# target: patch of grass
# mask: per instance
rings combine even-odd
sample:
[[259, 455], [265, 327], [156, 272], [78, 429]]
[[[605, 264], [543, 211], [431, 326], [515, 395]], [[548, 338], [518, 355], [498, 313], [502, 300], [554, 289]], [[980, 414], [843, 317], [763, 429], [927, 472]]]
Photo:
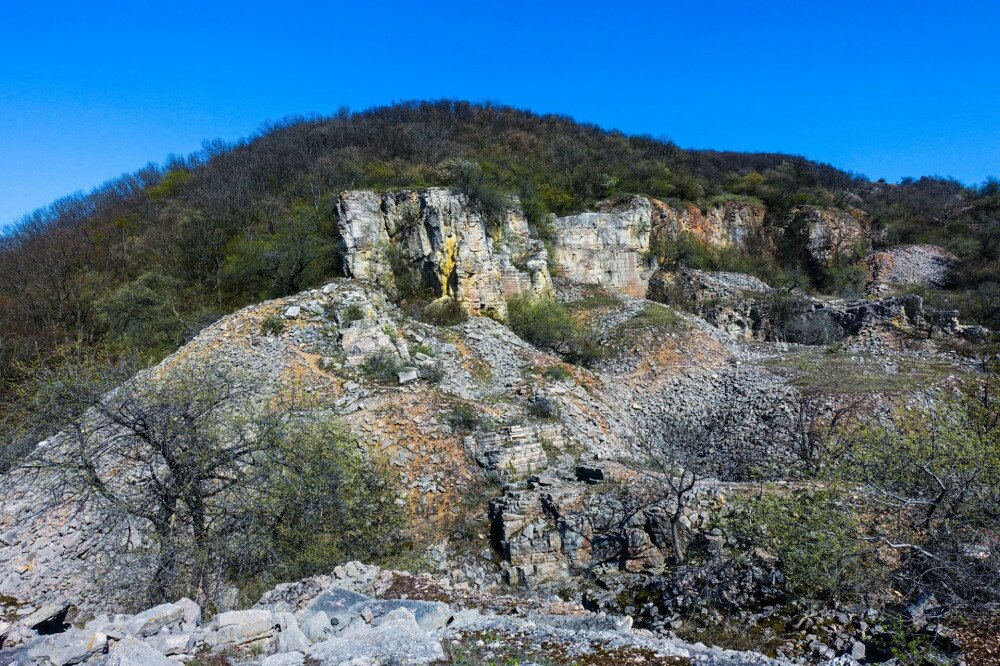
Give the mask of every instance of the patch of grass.
[[636, 345], [644, 346], [650, 343], [657, 344], [662, 342], [662, 337], [668, 333], [677, 332], [687, 329], [688, 325], [672, 308], [657, 304], [651, 304], [633, 316], [614, 327], [608, 336], [609, 350], [612, 355], [617, 354]]
[[418, 343], [410, 348], [411, 352], [415, 354], [420, 353], [425, 355], [429, 357], [435, 357], [436, 353], [433, 348], [426, 344], [422, 343]]
[[553, 365], [546, 368], [543, 373], [543, 376], [547, 379], [554, 381], [567, 381], [572, 380], [572, 374], [564, 365]]
[[279, 335], [284, 329], [284, 323], [281, 317], [276, 314], [272, 314], [264, 319], [261, 324], [261, 332], [266, 335]]
[[635, 329], [640, 328], [669, 330], [681, 328], [684, 324], [683, 319], [671, 308], [657, 304], [648, 306], [642, 311], [620, 325], [621, 327]]
[[346, 326], [353, 322], [364, 318], [364, 312], [361, 306], [357, 304], [352, 304], [343, 310], [341, 314], [342, 325]]
[[785, 378], [796, 387], [823, 394], [836, 395], [861, 395], [877, 393], [898, 394], [919, 390], [936, 383], [951, 375], [962, 376], [962, 372], [948, 363], [938, 360], [898, 357], [881, 359], [863, 354], [855, 354], [834, 348], [815, 351], [803, 351], [764, 361], [764, 366]]

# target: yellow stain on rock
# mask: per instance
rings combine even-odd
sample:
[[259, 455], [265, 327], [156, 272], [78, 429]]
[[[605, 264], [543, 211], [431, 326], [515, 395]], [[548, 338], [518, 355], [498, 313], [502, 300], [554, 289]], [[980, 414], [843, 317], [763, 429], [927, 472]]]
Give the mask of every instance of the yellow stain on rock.
[[[443, 258], [440, 264], [441, 293], [448, 296], [448, 291], [449, 279], [456, 269], [458, 254], [457, 250], [458, 242], [457, 237], [452, 235], [444, 238]], [[451, 296], [458, 296], [452, 293]]]

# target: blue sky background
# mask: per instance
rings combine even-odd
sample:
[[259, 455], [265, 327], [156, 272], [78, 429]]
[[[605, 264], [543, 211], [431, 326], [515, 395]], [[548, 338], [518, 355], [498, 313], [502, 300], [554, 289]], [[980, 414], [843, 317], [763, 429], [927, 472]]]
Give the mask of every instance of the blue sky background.
[[397, 100], [451, 98], [494, 101], [543, 112], [560, 112], [610, 128], [669, 137], [684, 147], [791, 152], [892, 182], [906, 175], [943, 175], [974, 183], [1000, 171], [1000, 2], [911, 0], [615, 2], [310, 2], [20, 2], [0, 0], [0, 226], [49, 201], [174, 154], [195, 151], [206, 138], [236, 139], [256, 130], [263, 121], [293, 114], [329, 114], [344, 105], [356, 110]]

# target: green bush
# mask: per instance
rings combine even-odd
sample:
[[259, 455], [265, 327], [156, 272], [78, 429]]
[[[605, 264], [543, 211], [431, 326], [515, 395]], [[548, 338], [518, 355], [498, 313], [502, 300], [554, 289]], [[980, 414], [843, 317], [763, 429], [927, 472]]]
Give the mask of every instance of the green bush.
[[475, 430], [484, 424], [485, 420], [480, 412], [466, 403], [460, 403], [453, 406], [447, 418], [448, 423], [457, 431], [461, 433], [467, 433]]
[[420, 353], [425, 355], [429, 357], [435, 357], [436, 353], [433, 348], [426, 344], [422, 343], [414, 344], [410, 349], [410, 351], [415, 354]]
[[448, 162], [446, 167], [451, 185], [468, 198], [485, 220], [491, 232], [495, 232], [504, 214], [512, 207], [513, 201], [510, 194], [491, 172], [486, 171], [481, 164], [465, 159], [455, 159]]
[[[255, 501], [259, 520], [275, 525], [272, 531], [243, 538], [237, 533], [228, 542], [229, 576], [240, 588], [245, 601], [252, 604], [265, 591], [278, 583], [329, 572], [334, 566], [353, 559], [379, 564], [399, 555], [407, 544], [402, 534], [409, 517], [396, 503], [398, 488], [393, 476], [384, 463], [361, 452], [349, 430], [334, 420], [308, 417], [291, 423], [281, 434], [280, 464], [267, 476]], [[278, 522], [273, 520], [275, 511], [282, 517]]]
[[527, 295], [518, 295], [508, 300], [508, 319], [511, 329], [522, 338], [538, 347], [558, 353], [572, 362], [588, 365], [597, 361], [601, 356], [600, 340], [598, 332], [577, 322], [564, 305], [552, 299], [537, 299]]
[[712, 246], [702, 241], [688, 231], [675, 235], [662, 232], [654, 235], [648, 252], [663, 267], [669, 270], [676, 270], [684, 268], [708, 271], [737, 272], [752, 275], [773, 286], [789, 286], [789, 282], [801, 282], [794, 272], [795, 265], [781, 266], [760, 238], [746, 238], [742, 248]]
[[317, 219], [313, 212], [301, 212], [280, 223], [271, 234], [235, 237], [229, 244], [227, 254], [220, 278], [224, 290], [229, 294], [250, 293], [262, 299], [278, 297], [298, 292], [318, 282], [324, 277], [335, 271], [337, 259], [336, 249], [328, 229], [329, 221]]
[[557, 403], [551, 399], [545, 396], [538, 395], [531, 398], [527, 404], [527, 410], [529, 414], [537, 418], [546, 419], [556, 419], [559, 415], [559, 408]]
[[876, 591], [884, 580], [884, 574], [869, 557], [858, 538], [860, 527], [856, 517], [845, 509], [837, 493], [827, 490], [811, 490], [804, 492], [766, 491], [758, 496], [733, 500], [737, 510], [726, 522], [726, 528], [746, 548], [761, 547], [777, 556], [791, 592], [802, 598], [827, 600], [854, 597], [866, 591]]
[[[348, 558], [376, 561], [397, 550], [407, 516], [396, 504], [395, 478], [380, 461], [363, 453], [348, 430], [323, 412], [306, 413], [256, 399], [263, 387], [252, 374], [238, 373], [222, 363], [174, 364], [147, 382], [121, 382], [137, 369], [134, 360], [73, 359], [56, 373], [40, 375], [35, 391], [35, 421], [23, 425], [37, 433], [60, 428], [72, 457], [39, 450], [32, 460], [48, 474], [58, 475], [67, 491], [107, 519], [94, 534], [94, 547], [112, 556], [102, 559], [95, 574], [136, 608], [186, 595], [213, 609], [233, 586], [244, 589], [251, 601], [276, 582], [327, 571]], [[39, 496], [39, 509], [64, 507], [64, 495]], [[147, 475], [149, 483], [135, 484], [133, 472]], [[104, 469], [107, 459], [122, 463], [113, 470]], [[139, 535], [136, 540], [122, 540], [124, 533]]]
[[368, 356], [363, 362], [360, 367], [361, 372], [368, 377], [382, 384], [395, 384], [398, 380], [397, 374], [402, 367], [397, 355], [394, 353], [386, 351], [378, 351]]
[[284, 322], [280, 315], [273, 314], [266, 317], [261, 324], [261, 332], [267, 335], [279, 335], [284, 329]]
[[364, 320], [364, 309], [358, 304], [351, 304], [342, 311], [341, 316], [341, 325], [345, 327], [356, 321]]
[[182, 341], [187, 328], [187, 322], [177, 313], [182, 309], [179, 291], [182, 285], [179, 281], [159, 273], [149, 272], [113, 291], [96, 302], [95, 307], [110, 336], [119, 341], [138, 348], [170, 348]]

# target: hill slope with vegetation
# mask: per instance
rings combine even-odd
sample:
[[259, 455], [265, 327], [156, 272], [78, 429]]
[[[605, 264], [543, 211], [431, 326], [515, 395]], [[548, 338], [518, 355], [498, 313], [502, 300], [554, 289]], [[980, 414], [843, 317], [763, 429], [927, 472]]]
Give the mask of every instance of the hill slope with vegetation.
[[[989, 326], [997, 327], [998, 183], [971, 188], [941, 178], [882, 184], [795, 156], [683, 150], [670, 143], [502, 107], [437, 101], [287, 121], [246, 140], [153, 166], [30, 215], [0, 246], [0, 653], [21, 663], [103, 663], [127, 648], [184, 661], [339, 664], [362, 649], [380, 664], [406, 652], [415, 663], [767, 663], [760, 654], [723, 652], [697, 643], [753, 651], [799, 663], [975, 663], [977, 644], [994, 644], [1000, 585], [998, 367]], [[384, 640], [393, 629], [421, 643], [421, 656]], [[335, 597], [352, 603], [334, 613]]]
[[[923, 178], [889, 186], [793, 155], [685, 150], [668, 141], [605, 130], [560, 116], [535, 114], [506, 107], [445, 101], [402, 104], [320, 118], [293, 118], [264, 127], [257, 135], [233, 144], [213, 142], [198, 153], [120, 177], [87, 194], [69, 196], [31, 214], [0, 242], [0, 377], [6, 389], [66, 345], [137, 347], [156, 355], [169, 351], [219, 315], [263, 298], [288, 295], [341, 272], [332, 206], [339, 191], [448, 185], [463, 190], [487, 210], [499, 209], [516, 193], [531, 221], [543, 229], [547, 212], [565, 214], [626, 192], [703, 205], [729, 197], [753, 197], [765, 204], [767, 226], [781, 229], [792, 206], [804, 205], [855, 207], [870, 215], [885, 244], [925, 242], [942, 244], [962, 259], [960, 272], [939, 299], [960, 305], [966, 319], [996, 326], [1000, 321], [997, 277], [1000, 272], [1000, 186], [994, 180], [972, 189], [952, 180]], [[834, 276], [807, 264], [797, 247], [779, 245], [743, 258], [739, 267], [772, 280], [830, 290], [845, 286]], [[701, 267], [723, 269], [735, 258], [701, 258]]]

